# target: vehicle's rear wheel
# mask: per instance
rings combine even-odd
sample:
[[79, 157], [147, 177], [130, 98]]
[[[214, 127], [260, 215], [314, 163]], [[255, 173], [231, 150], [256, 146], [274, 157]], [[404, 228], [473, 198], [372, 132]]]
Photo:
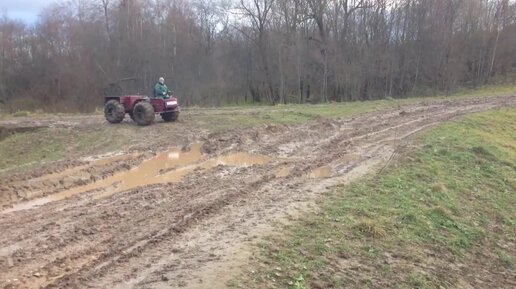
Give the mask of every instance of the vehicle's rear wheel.
[[107, 102], [106, 102], [104, 110], [105, 117], [108, 122], [113, 123], [119, 123], [124, 119], [125, 115], [125, 111], [124, 107], [119, 101], [115, 100], [111, 100]]
[[144, 101], [141, 101], [134, 106], [133, 111], [133, 116], [134, 120], [138, 125], [142, 125], [142, 126], [151, 124], [154, 119], [155, 115], [154, 114], [154, 109], [152, 105], [148, 102]]
[[173, 111], [175, 112], [171, 112], [163, 113], [161, 115], [162, 119], [166, 122], [172, 122], [177, 120], [179, 115], [179, 112], [177, 111]]

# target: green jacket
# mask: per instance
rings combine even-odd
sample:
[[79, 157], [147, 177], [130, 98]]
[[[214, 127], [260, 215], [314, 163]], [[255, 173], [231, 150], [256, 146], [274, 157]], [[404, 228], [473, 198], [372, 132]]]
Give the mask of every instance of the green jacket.
[[154, 89], [154, 97], [161, 97], [166, 98], [168, 94], [169, 89], [168, 88], [165, 84], [162, 84], [158, 82], [155, 86]]

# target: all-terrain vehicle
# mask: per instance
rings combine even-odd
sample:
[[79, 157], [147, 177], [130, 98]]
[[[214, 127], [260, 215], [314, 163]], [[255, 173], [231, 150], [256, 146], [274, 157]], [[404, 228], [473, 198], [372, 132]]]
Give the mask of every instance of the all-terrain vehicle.
[[126, 113], [130, 115], [131, 119], [135, 121], [137, 124], [142, 126], [151, 124], [154, 120], [156, 114], [159, 114], [165, 122], [177, 121], [180, 109], [177, 98], [170, 96], [167, 98], [151, 98], [145, 95], [136, 94], [134, 95], [124, 95], [118, 96], [110, 94], [105, 96], [104, 105], [104, 114], [107, 121], [111, 123], [120, 123], [124, 118]]
[[112, 123], [120, 123], [124, 118], [126, 113], [139, 125], [148, 125], [153, 122], [156, 114], [159, 114], [165, 122], [169, 122], [176, 121], [179, 115], [179, 107], [177, 98], [172, 97], [164, 99], [160, 98], [149, 98], [148, 96], [138, 95], [125, 95], [117, 97], [105, 97], [105, 101], [104, 112], [106, 120]]

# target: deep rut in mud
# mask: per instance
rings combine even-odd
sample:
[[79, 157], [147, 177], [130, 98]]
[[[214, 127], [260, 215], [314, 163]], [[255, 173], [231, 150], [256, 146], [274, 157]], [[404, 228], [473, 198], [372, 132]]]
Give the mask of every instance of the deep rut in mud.
[[197, 144], [167, 150], [154, 156], [145, 151], [94, 161], [77, 162], [66, 170], [36, 178], [27, 186], [23, 178], [14, 178], [1, 186], [5, 208], [0, 217], [0, 232], [9, 232], [0, 236], [0, 287], [13, 288], [168, 288], [172, 287], [207, 288], [222, 288], [233, 270], [249, 257], [244, 247], [258, 237], [269, 231], [272, 223], [310, 207], [314, 200], [330, 186], [347, 182], [385, 164], [396, 149], [412, 135], [428, 127], [467, 113], [502, 107], [516, 107], [516, 97], [491, 98], [423, 103], [385, 111], [370, 113], [350, 119], [318, 120], [295, 126], [278, 125], [200, 136]]

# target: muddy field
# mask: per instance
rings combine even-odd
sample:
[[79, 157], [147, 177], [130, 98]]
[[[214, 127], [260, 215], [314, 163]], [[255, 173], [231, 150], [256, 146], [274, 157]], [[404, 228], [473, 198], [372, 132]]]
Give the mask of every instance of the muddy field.
[[[345, 183], [384, 166], [403, 148], [410, 144], [410, 137], [422, 130], [464, 114], [498, 108], [516, 106], [516, 96], [426, 102], [362, 115], [352, 118], [331, 120], [321, 119], [298, 125], [270, 125], [211, 134], [189, 125], [187, 121], [174, 124], [177, 129], [161, 138], [150, 138], [140, 145], [129, 150], [101, 156], [96, 155], [46, 164], [36, 169], [22, 172], [2, 172], [0, 194], [0, 288], [225, 288], [227, 282], [251, 256], [249, 245], [272, 231], [273, 223], [285, 221], [303, 211], [314, 209], [314, 201], [332, 185]], [[80, 116], [36, 121], [4, 121], [3, 126], [18, 129], [48, 125], [76, 128], [105, 125], [101, 117]], [[149, 130], [160, 128], [155, 124]]]

